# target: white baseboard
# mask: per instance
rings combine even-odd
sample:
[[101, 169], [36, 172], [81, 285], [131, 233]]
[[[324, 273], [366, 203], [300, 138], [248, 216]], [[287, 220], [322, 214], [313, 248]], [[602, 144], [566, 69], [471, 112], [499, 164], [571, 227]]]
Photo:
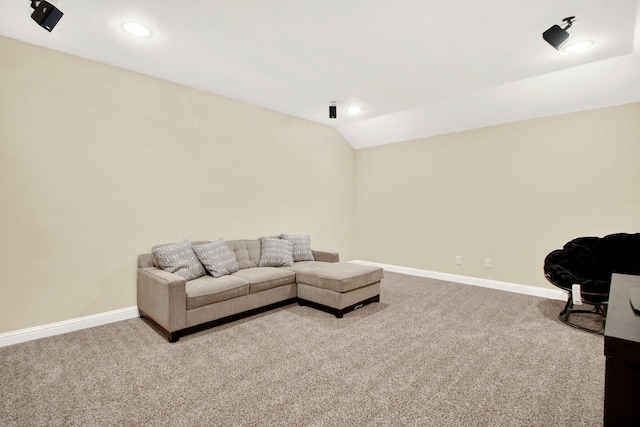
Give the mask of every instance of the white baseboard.
[[386, 270], [399, 273], [416, 276], [436, 279], [465, 284], [512, 292], [546, 298], [550, 299], [566, 301], [567, 297], [567, 293], [560, 289], [553, 289], [498, 281], [446, 273], [437, 272], [406, 267], [383, 264], [358, 260], [353, 260], [349, 262], [360, 264], [380, 267]]
[[[138, 317], [139, 313], [137, 306], [126, 308], [50, 324], [0, 334], [0, 347], [12, 345], [33, 340], [57, 335]], [[357, 260], [353, 260], [349, 262], [360, 264], [380, 267], [388, 271], [410, 275], [430, 278], [477, 286], [564, 301], [567, 297], [567, 293], [559, 289], [551, 289], [471, 277], [385, 264]]]
[[126, 308], [59, 322], [0, 334], [0, 347], [2, 347], [38, 339], [98, 326], [138, 317], [139, 314], [137, 306]]

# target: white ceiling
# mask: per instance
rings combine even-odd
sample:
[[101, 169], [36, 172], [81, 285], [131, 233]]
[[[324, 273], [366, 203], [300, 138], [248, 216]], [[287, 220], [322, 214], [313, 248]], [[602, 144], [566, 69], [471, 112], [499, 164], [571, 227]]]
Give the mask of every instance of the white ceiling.
[[[335, 127], [355, 149], [536, 117], [640, 101], [640, 0], [487, 0], [459, 0], [437, 1], [411, 0], [218, 0], [177, 2], [164, 0], [65, 0], [53, 1], [65, 14], [51, 34], [32, 22], [30, 0], [0, 0], [0, 34], [5, 36], [167, 80], [287, 114]], [[574, 14], [576, 18], [569, 41], [594, 40], [593, 48], [577, 55], [558, 52], [542, 40], [542, 31]], [[127, 21], [141, 22], [153, 31], [153, 37], [139, 40], [123, 32], [120, 26]], [[328, 105], [337, 101], [338, 119], [328, 119]], [[350, 115], [345, 110], [354, 103], [363, 107], [358, 115]]]

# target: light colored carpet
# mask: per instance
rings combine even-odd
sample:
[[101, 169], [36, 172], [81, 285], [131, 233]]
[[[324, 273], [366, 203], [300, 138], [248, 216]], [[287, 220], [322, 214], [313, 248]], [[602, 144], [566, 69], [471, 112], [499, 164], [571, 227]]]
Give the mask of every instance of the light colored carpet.
[[603, 338], [568, 327], [556, 319], [563, 302], [387, 272], [382, 287], [381, 302], [369, 305], [340, 319], [309, 307], [289, 306], [181, 338], [176, 344], [170, 344], [142, 319], [134, 319], [0, 349], [0, 426], [55, 425], [145, 425], [178, 426], [194, 425], [265, 426], [589, 426], [602, 425], [604, 382]]

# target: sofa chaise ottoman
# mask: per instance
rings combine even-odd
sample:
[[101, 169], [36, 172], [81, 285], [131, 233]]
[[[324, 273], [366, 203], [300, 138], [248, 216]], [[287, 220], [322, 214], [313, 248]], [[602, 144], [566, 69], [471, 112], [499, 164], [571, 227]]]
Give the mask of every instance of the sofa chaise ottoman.
[[342, 318], [345, 313], [359, 308], [368, 303], [379, 302], [380, 294], [380, 283], [383, 277], [383, 269], [376, 267], [346, 263], [337, 263], [324, 268], [302, 267], [296, 270], [296, 280], [298, 284], [298, 301], [300, 305], [307, 305], [333, 313], [338, 318]]
[[190, 242], [186, 240], [176, 243], [154, 246], [151, 253], [138, 255], [137, 300], [140, 317], [148, 319], [173, 343], [183, 335], [298, 301], [302, 304], [329, 311], [340, 318], [347, 312], [372, 302], [379, 301], [380, 283], [383, 273], [381, 268], [339, 262], [339, 255], [334, 252], [311, 250], [309, 235], [283, 235], [279, 237], [248, 240]]

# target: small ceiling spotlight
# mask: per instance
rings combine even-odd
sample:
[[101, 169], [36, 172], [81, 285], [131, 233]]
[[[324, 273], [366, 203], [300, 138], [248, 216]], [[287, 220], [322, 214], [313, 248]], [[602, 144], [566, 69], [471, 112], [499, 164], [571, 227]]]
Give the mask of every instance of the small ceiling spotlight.
[[581, 42], [576, 42], [569, 45], [563, 48], [563, 52], [572, 53], [582, 52], [583, 51], [589, 48], [593, 45], [593, 41], [579, 41]]
[[134, 22], [126, 22], [122, 25], [122, 29], [129, 34], [137, 37], [144, 38], [150, 37], [152, 33], [150, 29], [141, 24]]
[[362, 109], [358, 106], [350, 106], [352, 107], [348, 108], [347, 112], [351, 114], [356, 114], [360, 112], [361, 110]]
[[31, 16], [33, 20], [43, 28], [50, 32], [51, 32], [56, 25], [63, 16], [63, 12], [62, 12], [50, 3], [46, 1], [31, 0], [31, 7], [35, 9]]
[[336, 119], [337, 117], [337, 108], [334, 101], [329, 107], [329, 118], [332, 119]]
[[556, 49], [559, 50], [560, 45], [569, 37], [569, 33], [566, 30], [572, 26], [576, 16], [568, 17], [562, 20], [567, 23], [564, 29], [557, 25], [554, 25], [543, 33], [542, 35], [545, 41], [546, 41]]

